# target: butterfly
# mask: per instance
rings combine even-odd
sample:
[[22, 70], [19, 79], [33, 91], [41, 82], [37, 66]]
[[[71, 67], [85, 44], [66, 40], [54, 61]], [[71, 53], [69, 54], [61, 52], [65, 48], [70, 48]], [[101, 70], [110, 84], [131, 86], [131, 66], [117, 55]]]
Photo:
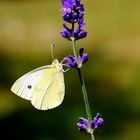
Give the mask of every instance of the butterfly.
[[43, 66], [31, 71], [26, 74], [22, 76], [18, 79], [16, 81], [11, 88], [11, 91], [19, 96], [23, 98], [31, 101], [32, 105], [36, 108], [40, 110], [46, 110], [54, 108], [60, 105], [62, 102], [64, 98], [65, 91], [64, 76], [64, 71], [62, 67], [62, 65], [57, 59], [53, 60], [53, 61], [51, 65], [47, 65]]

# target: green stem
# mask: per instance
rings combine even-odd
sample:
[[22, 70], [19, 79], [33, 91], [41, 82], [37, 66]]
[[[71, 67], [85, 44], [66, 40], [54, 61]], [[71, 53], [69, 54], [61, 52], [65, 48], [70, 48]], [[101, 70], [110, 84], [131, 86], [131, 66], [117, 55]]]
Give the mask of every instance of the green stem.
[[72, 47], [74, 56], [77, 62], [78, 62], [77, 54], [77, 50], [76, 45], [74, 38], [70, 38], [72, 39]]
[[94, 134], [92, 132], [91, 136], [91, 140], [95, 140]]
[[90, 109], [89, 103], [87, 95], [87, 93], [84, 80], [81, 69], [78, 69], [78, 73], [81, 85], [83, 96], [86, 110], [88, 120], [89, 120], [90, 123], [92, 119]]
[[[82, 91], [83, 95], [83, 99], [84, 99], [85, 106], [87, 117], [89, 122], [91, 122], [92, 118], [90, 108], [87, 94], [87, 90], [86, 89], [84, 80], [81, 69], [79, 68], [77, 69], [80, 81]], [[73, 53], [75, 58], [78, 64], [77, 52], [76, 48], [76, 44], [74, 38], [72, 38], [72, 43]], [[95, 140], [94, 135], [91, 131], [90, 135], [91, 133], [91, 140]], [[91, 129], [91, 126], [90, 127]]]

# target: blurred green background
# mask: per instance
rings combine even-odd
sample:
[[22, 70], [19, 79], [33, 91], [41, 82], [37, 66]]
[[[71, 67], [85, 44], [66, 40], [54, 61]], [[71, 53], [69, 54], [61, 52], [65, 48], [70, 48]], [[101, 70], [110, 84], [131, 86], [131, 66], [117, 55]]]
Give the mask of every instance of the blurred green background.
[[[61, 60], [71, 52], [71, 42], [68, 41], [60, 37], [59, 32], [63, 29], [60, 9], [62, 8], [60, 0], [0, 0], [0, 114], [1, 140], [7, 140], [11, 139], [18, 140], [57, 140], [61, 139], [70, 140], [88, 140], [91, 138], [86, 134], [82, 134], [78, 132], [76, 127], [77, 119], [80, 115], [86, 117], [82, 95], [76, 71], [71, 70], [65, 74], [66, 93], [65, 98], [61, 106], [49, 111], [40, 111], [35, 109], [30, 102], [23, 99], [17, 96], [10, 91], [11, 86], [17, 78], [29, 71], [40, 66], [52, 63], [49, 44], [57, 44], [54, 50], [55, 54], [55, 57]], [[103, 0], [99, 1], [95, 0], [83, 0], [85, 7], [85, 20], [86, 24], [85, 28], [88, 32], [88, 37], [77, 42], [77, 46], [86, 48], [84, 49], [89, 55], [89, 61], [84, 66], [83, 71], [86, 82], [87, 89], [93, 116], [99, 111], [105, 119], [105, 124], [95, 135], [97, 140], [140, 140], [140, 54], [140, 0]]]

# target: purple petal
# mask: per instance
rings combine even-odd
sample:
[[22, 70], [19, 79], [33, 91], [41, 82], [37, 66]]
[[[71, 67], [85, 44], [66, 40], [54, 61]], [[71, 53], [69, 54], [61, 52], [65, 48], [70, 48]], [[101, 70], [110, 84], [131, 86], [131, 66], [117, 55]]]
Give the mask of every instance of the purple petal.
[[98, 128], [103, 125], [104, 121], [104, 119], [100, 117], [100, 114], [98, 112], [96, 116], [94, 119], [93, 121], [92, 119], [91, 125], [94, 130]]
[[80, 0], [75, 0], [76, 4], [79, 5], [80, 5]]
[[81, 57], [79, 54], [78, 59], [78, 61], [83, 64], [87, 62], [88, 61], [88, 57], [87, 52], [85, 55], [84, 53]]
[[69, 40], [71, 40], [70, 37], [71, 39], [71, 34], [66, 30], [60, 32], [61, 36]]
[[84, 48], [80, 48], [79, 51], [79, 55], [82, 56], [84, 51]]
[[77, 40], [80, 39], [85, 38], [87, 36], [87, 32], [83, 31], [81, 31], [78, 35]]
[[87, 126], [89, 126], [89, 124], [88, 120], [83, 117], [80, 117], [79, 120], [79, 122], [86, 125]]
[[79, 28], [80, 28], [85, 25], [84, 20], [83, 19], [79, 19], [78, 22], [78, 24]]
[[99, 127], [102, 126], [104, 122], [103, 118], [99, 118], [97, 122], [97, 126]]
[[79, 15], [79, 19], [82, 19], [84, 17], [84, 13], [82, 12], [80, 12]]
[[66, 13], [71, 13], [71, 8], [62, 8], [63, 15], [68, 14]]
[[75, 59], [72, 55], [69, 55], [63, 59], [67, 64], [68, 67], [73, 68], [77, 68], [78, 65]]
[[82, 4], [80, 4], [80, 10], [84, 12], [84, 5]]
[[73, 3], [73, 1], [71, 0], [63, 0], [61, 1], [64, 7], [67, 8], [71, 7]]
[[77, 127], [78, 127], [80, 131], [87, 131], [88, 127], [89, 129], [89, 124], [88, 120], [83, 117], [79, 117], [79, 123], [77, 123]]
[[66, 24], [67, 23], [63, 23], [63, 26], [66, 30], [70, 31], [70, 30]]
[[77, 128], [78, 126], [79, 130], [84, 132], [87, 131], [87, 126], [83, 125], [85, 124], [77, 123]]

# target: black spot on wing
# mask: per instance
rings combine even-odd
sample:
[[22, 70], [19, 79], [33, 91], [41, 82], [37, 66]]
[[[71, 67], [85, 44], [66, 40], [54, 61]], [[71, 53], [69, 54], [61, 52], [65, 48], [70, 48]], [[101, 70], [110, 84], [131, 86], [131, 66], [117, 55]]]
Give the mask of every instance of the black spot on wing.
[[30, 85], [28, 85], [27, 88], [30, 89], [33, 87]]

